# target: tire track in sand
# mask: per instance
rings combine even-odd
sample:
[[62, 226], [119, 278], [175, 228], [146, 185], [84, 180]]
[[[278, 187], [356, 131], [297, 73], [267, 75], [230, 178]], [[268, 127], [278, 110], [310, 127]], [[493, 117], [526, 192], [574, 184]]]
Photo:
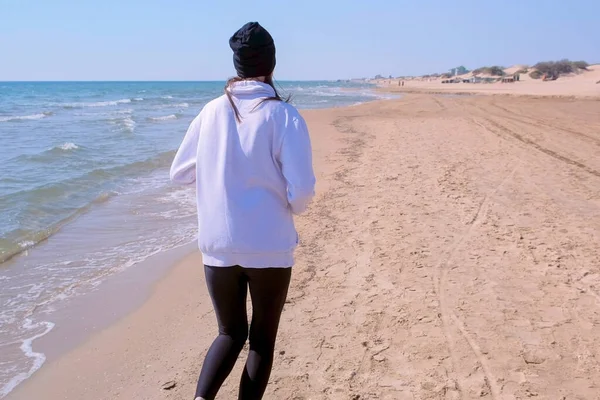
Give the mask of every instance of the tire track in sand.
[[[493, 102], [488, 103], [493, 107], [494, 107], [509, 115], [494, 115], [498, 117], [504, 118], [525, 124], [530, 126], [537, 127], [542, 126], [556, 131], [569, 133], [596, 145], [600, 145], [600, 140], [597, 138], [576, 130], [562, 126], [554, 125], [549, 123], [542, 119], [527, 115], [520, 114], [510, 110]], [[489, 110], [487, 112], [489, 115]]]
[[445, 111], [447, 108], [443, 103], [436, 98], [434, 97], [432, 97], [433, 101], [438, 105], [441, 111]]
[[[464, 323], [461, 319], [447, 304], [446, 295], [447, 280], [449, 271], [448, 266], [466, 239], [468, 239], [484, 219], [489, 207], [489, 201], [505, 183], [512, 179], [519, 166], [518, 164], [512, 170], [481, 202], [473, 218], [468, 223], [468, 227], [452, 244], [448, 249], [445, 256], [437, 263], [434, 269], [435, 276], [435, 280], [434, 284], [439, 303], [442, 322], [447, 344], [450, 352], [454, 369], [456, 370], [457, 359], [452, 341], [452, 336], [450, 332], [450, 322], [452, 321], [468, 344], [480, 365], [484, 373], [487, 385], [494, 400], [501, 400], [501, 390], [489, 364], [478, 343], [468, 331]], [[462, 384], [457, 382], [461, 396], [462, 398]]]
[[494, 128], [490, 128], [473, 118], [473, 122], [484, 129], [502, 137], [506, 134], [535, 149], [558, 160], [581, 169], [590, 174], [600, 178], [600, 172], [578, 161], [574, 160], [542, 146], [536, 142], [528, 138], [489, 118], [483, 117], [482, 119]]

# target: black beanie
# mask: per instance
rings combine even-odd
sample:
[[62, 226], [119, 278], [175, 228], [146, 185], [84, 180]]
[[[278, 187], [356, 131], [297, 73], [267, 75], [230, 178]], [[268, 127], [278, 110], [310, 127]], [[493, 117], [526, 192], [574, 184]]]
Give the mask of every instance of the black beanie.
[[251, 78], [263, 76], [269, 76], [274, 70], [276, 63], [276, 56], [275, 45], [272, 37], [267, 30], [262, 27], [258, 22], [249, 22], [237, 31], [229, 40], [230, 46], [233, 51], [233, 59], [234, 65], [239, 77], [244, 78]]

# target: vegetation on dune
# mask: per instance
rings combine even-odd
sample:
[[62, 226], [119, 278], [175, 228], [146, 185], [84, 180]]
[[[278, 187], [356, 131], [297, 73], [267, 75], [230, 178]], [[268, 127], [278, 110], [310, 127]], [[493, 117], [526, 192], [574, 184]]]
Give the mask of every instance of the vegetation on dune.
[[588, 67], [591, 65], [585, 61], [575, 61], [574, 63], [573, 61], [573, 65], [579, 69], [586, 70], [588, 70]]
[[489, 67], [483, 67], [476, 69], [473, 71], [473, 75], [486, 74], [493, 76], [503, 76], [505, 75], [504, 70], [502, 67], [498, 66], [493, 66]]
[[544, 74], [537, 70], [533, 70], [529, 75], [532, 79], [541, 79], [543, 75]]
[[549, 78], [555, 79], [563, 75], [573, 73], [578, 73], [583, 70], [587, 70], [589, 66], [588, 62], [582, 61], [571, 61], [567, 59], [565, 59], [558, 61], [550, 61], [538, 62], [534, 67], [540, 75], [536, 74], [538, 78], [534, 78], [531, 73], [530, 75], [532, 78], [537, 79], [542, 76], [545, 75]]
[[[561, 75], [572, 73], [578, 73], [587, 70], [590, 64], [585, 61], [571, 61], [567, 59], [557, 61], [548, 61], [540, 62], [532, 67], [523, 66], [513, 74], [517, 75], [528, 74], [533, 79], [540, 79], [545, 76], [548, 79], [556, 79]], [[471, 73], [475, 76], [484, 74], [492, 76], [501, 77], [507, 75], [502, 66], [488, 66], [474, 69]], [[455, 68], [450, 69], [449, 72], [424, 75], [421, 78], [438, 78], [449, 79], [457, 75], [463, 75], [470, 72], [465, 66], [460, 66]]]

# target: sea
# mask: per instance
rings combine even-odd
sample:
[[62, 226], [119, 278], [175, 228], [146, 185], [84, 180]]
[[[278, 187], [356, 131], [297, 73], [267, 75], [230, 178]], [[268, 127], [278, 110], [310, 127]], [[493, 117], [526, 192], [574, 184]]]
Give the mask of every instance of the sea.
[[[0, 399], [5, 396], [42, 366], [47, 356], [35, 348], [35, 341], [56, 328], [53, 316], [67, 299], [96, 290], [103, 281], [157, 253], [192, 242], [196, 234], [194, 188], [172, 186], [168, 178], [169, 166], [189, 124], [207, 102], [223, 93], [224, 82], [0, 82]], [[280, 92], [293, 96], [291, 102], [301, 109], [329, 108], [354, 105], [386, 97], [367, 84], [356, 82], [279, 82]]]

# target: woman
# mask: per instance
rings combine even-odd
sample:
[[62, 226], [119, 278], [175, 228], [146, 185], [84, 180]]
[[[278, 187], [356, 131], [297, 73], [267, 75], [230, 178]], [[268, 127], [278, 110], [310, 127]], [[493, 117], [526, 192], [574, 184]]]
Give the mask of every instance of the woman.
[[[299, 243], [292, 216], [305, 211], [314, 194], [315, 179], [312, 166], [311, 144], [305, 122], [296, 109], [282, 100], [273, 85], [272, 74], [276, 63], [274, 42], [270, 34], [255, 21], [245, 25], [231, 37], [230, 44], [238, 77], [229, 80], [223, 96], [207, 104], [191, 124], [173, 162], [170, 175], [173, 182], [181, 184], [196, 183], [199, 232], [198, 241], [203, 257], [206, 280], [217, 318], [219, 333], [206, 355], [197, 386], [196, 399], [212, 400], [232, 369], [242, 348], [249, 336], [249, 354], [240, 383], [239, 399], [261, 399], [267, 386], [272, 366], [276, 335], [290, 280], [294, 249]], [[249, 333], [246, 311], [246, 299], [249, 287], [253, 310]]]

